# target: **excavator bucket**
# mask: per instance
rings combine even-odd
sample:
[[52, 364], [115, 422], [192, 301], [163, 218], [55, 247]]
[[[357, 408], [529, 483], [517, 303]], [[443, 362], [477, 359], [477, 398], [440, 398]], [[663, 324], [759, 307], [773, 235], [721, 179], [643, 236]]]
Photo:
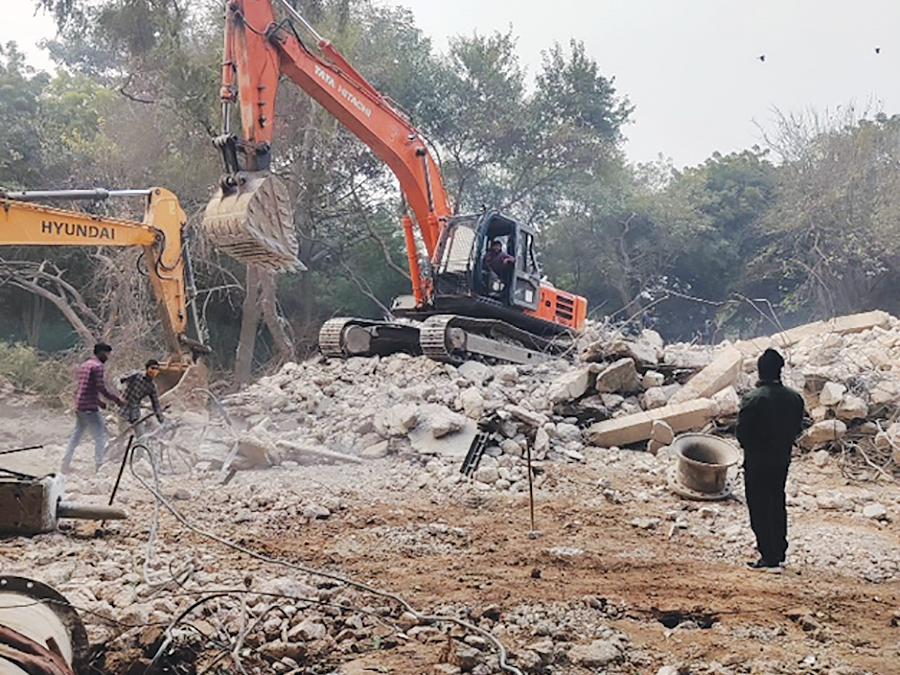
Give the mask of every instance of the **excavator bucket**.
[[298, 245], [293, 226], [292, 212], [286, 187], [282, 181], [271, 174], [262, 172], [243, 174], [246, 180], [228, 193], [220, 188], [204, 210], [203, 227], [215, 245], [242, 263], [260, 265], [277, 271], [296, 270], [301, 271], [305, 268], [297, 257]]

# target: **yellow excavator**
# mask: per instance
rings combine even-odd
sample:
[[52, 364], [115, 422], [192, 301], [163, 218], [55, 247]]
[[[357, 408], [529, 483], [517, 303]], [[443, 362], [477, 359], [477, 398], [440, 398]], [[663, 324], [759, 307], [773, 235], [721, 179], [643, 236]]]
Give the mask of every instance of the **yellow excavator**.
[[[197, 374], [200, 356], [211, 351], [205, 344], [206, 334], [193, 302], [195, 290], [186, 234], [187, 218], [176, 196], [170, 191], [160, 187], [137, 190], [107, 190], [101, 189], [15, 192], [0, 190], [0, 246], [107, 246], [120, 247], [139, 246], [144, 249], [144, 258], [169, 353], [157, 381], [160, 392], [169, 390], [182, 380], [189, 369]], [[146, 201], [143, 223], [51, 207], [39, 202], [58, 200], [101, 200], [122, 197], [143, 197]], [[193, 337], [188, 334], [189, 318], [193, 324]], [[201, 375], [191, 380], [206, 379]]]

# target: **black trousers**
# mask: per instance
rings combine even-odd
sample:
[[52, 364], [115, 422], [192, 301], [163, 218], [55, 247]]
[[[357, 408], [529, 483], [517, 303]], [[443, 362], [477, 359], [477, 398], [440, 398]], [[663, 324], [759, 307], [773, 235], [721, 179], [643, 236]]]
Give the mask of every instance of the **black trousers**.
[[784, 562], [787, 548], [787, 516], [785, 498], [785, 486], [789, 464], [762, 464], [745, 462], [745, 493], [750, 516], [751, 526], [756, 537], [758, 550], [763, 561], [769, 566]]

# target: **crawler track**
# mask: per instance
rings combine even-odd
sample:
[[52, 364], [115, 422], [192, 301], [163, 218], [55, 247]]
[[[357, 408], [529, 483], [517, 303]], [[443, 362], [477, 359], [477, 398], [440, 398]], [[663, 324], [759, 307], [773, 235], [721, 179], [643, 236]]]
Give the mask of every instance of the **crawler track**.
[[319, 344], [322, 355], [334, 357], [385, 355], [401, 351], [413, 354], [423, 354], [435, 360], [451, 363], [458, 363], [473, 357], [494, 359], [498, 361], [523, 364], [538, 363], [553, 355], [560, 355], [571, 346], [571, 336], [540, 337], [496, 319], [479, 319], [455, 315], [434, 315], [419, 323], [395, 323], [353, 318], [337, 318], [327, 321], [320, 330]]

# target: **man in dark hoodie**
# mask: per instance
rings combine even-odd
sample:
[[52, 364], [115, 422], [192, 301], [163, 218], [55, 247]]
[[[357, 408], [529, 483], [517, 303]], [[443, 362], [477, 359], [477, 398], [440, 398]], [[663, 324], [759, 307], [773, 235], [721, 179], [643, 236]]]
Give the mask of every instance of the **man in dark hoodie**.
[[758, 360], [759, 380], [755, 389], [742, 396], [736, 434], [744, 452], [745, 492], [752, 528], [756, 537], [760, 559], [747, 565], [752, 569], [766, 571], [779, 571], [787, 550], [787, 517], [785, 499], [785, 485], [794, 442], [802, 431], [804, 404], [800, 394], [781, 383], [781, 372], [785, 362], [782, 356], [774, 349], [767, 349]]

